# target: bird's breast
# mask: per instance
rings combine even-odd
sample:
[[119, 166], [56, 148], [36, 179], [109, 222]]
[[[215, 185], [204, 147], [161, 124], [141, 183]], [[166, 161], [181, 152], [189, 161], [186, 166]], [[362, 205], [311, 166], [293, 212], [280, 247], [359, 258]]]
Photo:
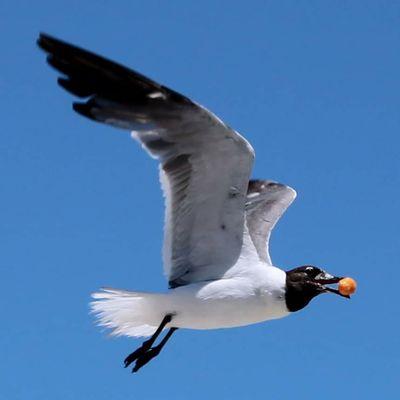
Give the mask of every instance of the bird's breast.
[[194, 284], [175, 289], [170, 294], [171, 305], [175, 316], [172, 324], [177, 327], [195, 329], [211, 329], [235, 327], [253, 324], [267, 320], [281, 318], [289, 314], [286, 305], [283, 291], [278, 288], [273, 288], [263, 285], [258, 285], [245, 279], [237, 278], [233, 279], [223, 279], [207, 283]]

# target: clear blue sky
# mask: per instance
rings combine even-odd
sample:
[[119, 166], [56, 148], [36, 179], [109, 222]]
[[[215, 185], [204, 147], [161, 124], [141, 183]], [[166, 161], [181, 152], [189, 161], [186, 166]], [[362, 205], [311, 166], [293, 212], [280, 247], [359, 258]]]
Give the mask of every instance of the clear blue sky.
[[[0, 149], [1, 259], [0, 400], [145, 399], [336, 399], [340, 398], [393, 399], [398, 397], [399, 345], [399, 311], [400, 81], [400, 3], [396, 1], [253, 1], [237, 6], [231, 1], [172, 2], [98, 1], [16, 1], [1, 2], [0, 42], [1, 46], [0, 80], [1, 134]], [[141, 342], [130, 339], [111, 339], [94, 326], [88, 312], [89, 293], [104, 285], [143, 290], [165, 290], [160, 254], [162, 238], [163, 205], [157, 179], [157, 165], [123, 132], [86, 120], [71, 112], [71, 97], [56, 86], [56, 75], [45, 63], [45, 58], [34, 43], [41, 30], [97, 52], [128, 65], [204, 104], [246, 137], [257, 151], [254, 177], [274, 179], [289, 184], [298, 191], [298, 198], [276, 228], [271, 242], [274, 264], [286, 269], [309, 263], [322, 266], [332, 273], [354, 276], [359, 282], [359, 292], [351, 301], [328, 295], [319, 297], [305, 310], [286, 319], [238, 329], [211, 331], [178, 331], [159, 358], [134, 376], [122, 368], [122, 359]]]

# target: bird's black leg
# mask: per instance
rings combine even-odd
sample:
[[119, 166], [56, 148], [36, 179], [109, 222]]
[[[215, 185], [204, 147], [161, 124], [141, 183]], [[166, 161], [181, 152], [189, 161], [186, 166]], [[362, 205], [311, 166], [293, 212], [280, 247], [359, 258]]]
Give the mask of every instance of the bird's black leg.
[[133, 373], [138, 371], [139, 369], [145, 365], [152, 359], [158, 355], [169, 339], [172, 335], [178, 328], [174, 327], [171, 327], [167, 333], [158, 345], [151, 348], [146, 352], [140, 355], [137, 359], [134, 367], [132, 371]]
[[163, 319], [161, 323], [153, 335], [147, 340], [142, 343], [141, 347], [140, 347], [132, 353], [128, 355], [124, 361], [124, 364], [125, 368], [127, 367], [141, 356], [151, 349], [151, 347], [164, 328], [172, 319], [172, 315], [168, 313]]

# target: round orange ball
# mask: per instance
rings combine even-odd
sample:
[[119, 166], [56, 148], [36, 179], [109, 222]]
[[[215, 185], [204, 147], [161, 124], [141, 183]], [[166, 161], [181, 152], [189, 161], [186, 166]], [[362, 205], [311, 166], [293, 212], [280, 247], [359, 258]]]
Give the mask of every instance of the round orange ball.
[[338, 284], [338, 289], [340, 293], [340, 294], [345, 295], [347, 296], [352, 294], [356, 291], [357, 285], [356, 281], [353, 279], [349, 277], [348, 277], [341, 279]]

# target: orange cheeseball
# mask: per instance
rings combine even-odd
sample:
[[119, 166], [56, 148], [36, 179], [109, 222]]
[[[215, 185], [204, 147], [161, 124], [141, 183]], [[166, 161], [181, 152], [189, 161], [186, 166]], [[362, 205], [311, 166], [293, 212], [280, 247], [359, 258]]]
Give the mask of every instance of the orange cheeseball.
[[348, 277], [341, 279], [338, 284], [338, 289], [341, 295], [349, 295], [353, 294], [356, 290], [357, 286], [357, 284], [355, 280], [349, 277]]

